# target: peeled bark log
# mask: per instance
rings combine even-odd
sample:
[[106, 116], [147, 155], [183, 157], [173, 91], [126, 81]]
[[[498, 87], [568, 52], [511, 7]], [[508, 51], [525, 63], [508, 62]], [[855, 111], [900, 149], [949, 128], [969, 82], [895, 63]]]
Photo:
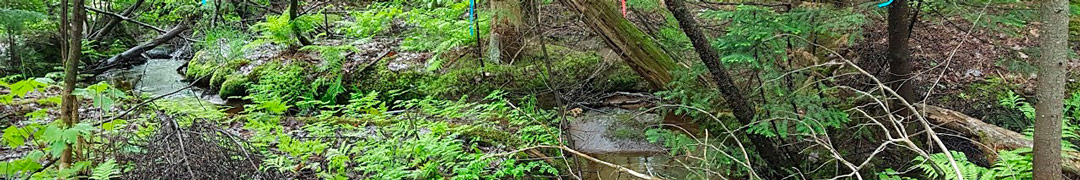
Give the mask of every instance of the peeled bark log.
[[614, 50], [633, 70], [647, 81], [656, 89], [662, 89], [673, 79], [669, 71], [677, 67], [672, 57], [664, 52], [656, 42], [626, 19], [615, 8], [611, 1], [591, 0], [560, 0], [561, 4], [581, 14], [583, 22], [603, 38], [608, 46]]
[[[954, 131], [961, 135], [972, 139], [983, 152], [987, 160], [991, 163], [998, 159], [995, 152], [1003, 150], [1012, 150], [1020, 148], [1032, 148], [1033, 144], [1032, 140], [1028, 139], [1022, 134], [991, 124], [986, 123], [980, 120], [952, 110], [930, 105], [919, 104], [917, 107], [921, 107], [921, 112], [926, 114], [927, 119], [932, 123]], [[1062, 160], [1061, 170], [1073, 174], [1080, 175], [1080, 152], [1068, 151], [1062, 153], [1068, 157]]]
[[150, 41], [135, 47], [129, 49], [108, 59], [97, 65], [92, 69], [87, 71], [87, 73], [98, 74], [106, 71], [112, 68], [127, 64], [132, 61], [145, 60], [139, 55], [144, 52], [152, 49], [170, 40], [179, 36], [183, 32], [189, 29], [189, 26], [185, 23], [181, 23], [165, 33]]

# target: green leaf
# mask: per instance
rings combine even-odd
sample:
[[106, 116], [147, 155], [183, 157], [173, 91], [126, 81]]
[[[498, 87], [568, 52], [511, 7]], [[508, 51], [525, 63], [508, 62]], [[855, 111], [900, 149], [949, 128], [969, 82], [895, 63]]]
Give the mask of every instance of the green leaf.
[[36, 89], [41, 88], [46, 86], [47, 84], [42, 83], [37, 81], [28, 79], [29, 80], [26, 80], [20, 81], [14, 84], [10, 85], [11, 90], [11, 94], [13, 94], [20, 97], [25, 97], [27, 93], [34, 91]]
[[35, 162], [32, 158], [28, 158], [24, 157], [24, 158], [8, 162], [0, 162], [0, 173], [5, 176], [13, 176], [20, 173], [32, 172], [37, 170], [43, 168], [39, 163]]
[[101, 125], [103, 130], [107, 131], [111, 131], [114, 130], [119, 126], [123, 126], [127, 124], [127, 121], [122, 119], [119, 119], [104, 123]]
[[48, 109], [46, 108], [43, 108], [36, 110], [29, 113], [25, 114], [25, 117], [27, 117], [31, 120], [42, 120], [46, 118], [47, 116]]
[[38, 103], [43, 104], [50, 104], [59, 105], [62, 103], [62, 99], [61, 96], [50, 96], [50, 97], [43, 99], [38, 100]]
[[14, 148], [25, 144], [26, 137], [28, 136], [26, 132], [15, 126], [10, 126], [4, 130], [3, 136], [2, 136], [4, 141], [9, 147]]

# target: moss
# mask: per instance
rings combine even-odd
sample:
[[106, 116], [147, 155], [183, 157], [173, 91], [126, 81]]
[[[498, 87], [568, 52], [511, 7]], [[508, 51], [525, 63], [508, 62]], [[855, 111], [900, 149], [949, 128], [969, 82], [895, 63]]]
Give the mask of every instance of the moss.
[[232, 74], [232, 70], [222, 69], [218, 69], [218, 70], [213, 72], [209, 80], [209, 84], [211, 87], [218, 88], [222, 87], [222, 85], [228, 76]]
[[233, 74], [226, 77], [221, 86], [218, 93], [219, 97], [243, 96], [247, 94], [247, 85], [250, 81], [247, 76], [237, 74]]
[[210, 76], [212, 70], [214, 66], [213, 63], [208, 63], [208, 57], [206, 56], [204, 51], [199, 51], [194, 54], [193, 59], [188, 62], [187, 70], [185, 73], [186, 78], [192, 79], [196, 79], [203, 78], [206, 80], [204, 77]]

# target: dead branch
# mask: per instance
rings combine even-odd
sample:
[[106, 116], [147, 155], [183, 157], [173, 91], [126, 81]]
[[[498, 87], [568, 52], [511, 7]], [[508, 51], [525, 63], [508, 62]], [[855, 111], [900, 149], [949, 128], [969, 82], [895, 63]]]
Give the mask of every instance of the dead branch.
[[186, 23], [182, 22], [166, 33], [161, 35], [150, 41], [127, 50], [108, 59], [102, 62], [85, 72], [87, 73], [96, 74], [104, 72], [111, 68], [119, 66], [123, 64], [127, 61], [133, 60], [141, 58], [139, 55], [164, 43], [178, 36], [183, 32], [191, 28]]
[[[160, 28], [141, 22], [138, 21], [115, 13], [109, 12], [94, 8], [90, 7], [85, 7], [86, 9], [118, 18], [122, 20], [131, 22], [141, 26], [149, 28], [159, 32], [167, 34], [171, 31], [166, 31]], [[181, 38], [190, 42], [197, 42], [199, 41], [195, 40], [185, 37], [181, 37]]]

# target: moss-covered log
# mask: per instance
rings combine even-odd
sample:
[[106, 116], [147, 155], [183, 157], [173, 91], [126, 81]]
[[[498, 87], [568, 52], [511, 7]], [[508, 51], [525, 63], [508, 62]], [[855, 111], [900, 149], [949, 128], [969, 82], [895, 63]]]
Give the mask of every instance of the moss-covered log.
[[677, 67], [672, 57], [664, 52], [656, 42], [649, 36], [623, 17], [621, 13], [617, 11], [612, 1], [580, 0], [560, 0], [562, 4], [582, 14], [584, 23], [602, 37], [609, 46], [636, 72], [646, 80], [656, 89], [663, 89], [666, 84], [671, 81], [672, 77], [669, 70]]

